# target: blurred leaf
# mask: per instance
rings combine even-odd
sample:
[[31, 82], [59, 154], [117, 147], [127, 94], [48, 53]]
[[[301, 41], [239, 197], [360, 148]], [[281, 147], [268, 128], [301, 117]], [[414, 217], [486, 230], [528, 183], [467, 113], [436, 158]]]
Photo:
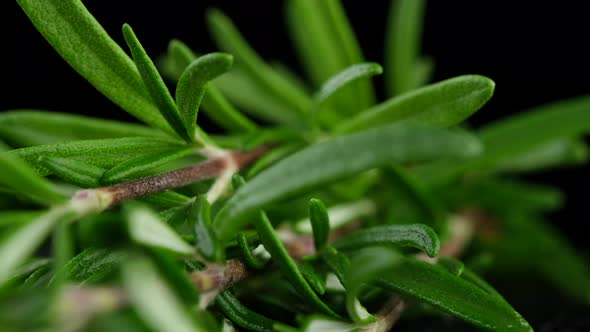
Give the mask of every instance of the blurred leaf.
[[302, 144], [296, 143], [294, 144], [287, 144], [274, 148], [256, 161], [249, 169], [247, 173], [247, 178], [251, 178], [278, 161], [289, 155], [297, 150], [301, 147]]
[[138, 178], [150, 174], [150, 171], [169, 162], [182, 158], [196, 151], [196, 147], [179, 147], [177, 148], [148, 155], [141, 156], [136, 158], [130, 159], [118, 164], [104, 173], [101, 178], [101, 182], [105, 184], [112, 184]]
[[247, 237], [244, 232], [240, 232], [237, 237], [237, 243], [241, 250], [242, 255], [249, 266], [256, 269], [260, 269], [264, 267], [268, 261], [263, 260], [253, 254], [248, 243]]
[[176, 332], [184, 332], [207, 331], [197, 320], [192, 319], [187, 311], [179, 300], [158, 273], [156, 267], [147, 259], [143, 257], [135, 257], [134, 259], [130, 259], [121, 265], [122, 281], [130, 301], [134, 308], [145, 323], [149, 325], [154, 331], [163, 332], [175, 331]]
[[[461, 262], [453, 258], [449, 257], [441, 257], [437, 259], [437, 264], [443, 267], [452, 274], [458, 277], [462, 277], [462, 273], [464, 272], [465, 268], [464, 264]], [[471, 277], [475, 277], [475, 274], [472, 274]]]
[[315, 250], [320, 251], [324, 246], [327, 243], [330, 232], [330, 223], [327, 209], [321, 200], [312, 198], [309, 202], [309, 217], [312, 227], [313, 231]]
[[154, 137], [163, 137], [165, 133], [140, 125], [109, 120], [93, 118], [80, 115], [55, 112], [22, 109], [24, 110], [4, 111], [0, 115], [0, 138], [17, 147], [23, 147], [79, 140], [111, 138], [116, 138], [133, 136]]
[[234, 235], [247, 222], [249, 217], [259, 209], [274, 203], [357, 173], [392, 162], [416, 162], [443, 157], [465, 157], [479, 153], [480, 147], [477, 141], [464, 133], [431, 128], [397, 126], [386, 126], [347, 136], [337, 138], [326, 142], [311, 146], [288, 157], [262, 172], [236, 192], [217, 214], [214, 224], [221, 238], [226, 239]]
[[314, 97], [316, 103], [321, 104], [330, 99], [333, 95], [338, 94], [342, 88], [352, 83], [362, 79], [369, 78], [372, 76], [378, 75], [382, 73], [382, 67], [376, 63], [360, 63], [348, 67], [334, 75], [324, 82]]
[[126, 207], [126, 218], [129, 234], [132, 240], [139, 244], [155, 248], [163, 249], [179, 255], [190, 256], [195, 254], [193, 247], [182, 239], [170, 226], [160, 219], [158, 215], [146, 207], [129, 203]]
[[122, 30], [126, 42], [131, 52], [135, 65], [144, 84], [153, 102], [157, 107], [162, 116], [175, 131], [178, 136], [189, 142], [194, 140], [195, 123], [188, 127], [178, 110], [176, 104], [152, 60], [149, 57], [130, 26], [124, 23]]
[[191, 200], [188, 196], [181, 194], [171, 190], [168, 190], [145, 196], [140, 198], [141, 201], [161, 207], [167, 208], [176, 207], [187, 203]]
[[224, 314], [235, 323], [239, 326], [251, 331], [268, 332], [274, 332], [273, 325], [276, 323], [271, 319], [252, 311], [239, 302], [239, 301], [231, 292], [226, 290], [220, 293], [216, 298], [216, 303]]
[[510, 305], [485, 291], [479, 287], [450, 273], [445, 268], [405, 257], [402, 262], [378, 280], [377, 284], [386, 289], [422, 301], [473, 324], [491, 330], [514, 331], [533, 331], [528, 324]]
[[178, 141], [158, 138], [138, 137], [130, 137], [128, 138], [121, 138], [94, 140], [86, 140], [35, 146], [13, 150], [9, 152], [22, 158], [32, 167], [42, 175], [50, 174], [49, 170], [38, 163], [37, 161], [40, 156], [47, 157], [63, 158], [89, 164], [98, 167], [110, 168], [127, 160], [156, 153], [177, 149], [184, 146]]
[[4, 231], [6, 229], [15, 226], [20, 226], [30, 222], [41, 214], [42, 212], [37, 211], [15, 210], [2, 210], [0, 213], [0, 230]]
[[157, 266], [160, 273], [166, 280], [169, 285], [176, 291], [176, 295], [182, 299], [186, 303], [190, 305], [198, 305], [200, 296], [199, 291], [189, 278], [191, 278], [183, 266], [183, 262], [177, 260], [171, 255], [160, 250], [151, 250], [151, 257]]
[[189, 213], [189, 221], [192, 226], [193, 233], [195, 237], [195, 244], [198, 251], [201, 254], [207, 259], [216, 262], [220, 262], [224, 261], [224, 247], [217, 238], [211, 224], [210, 211], [211, 206], [204, 195], [196, 198], [196, 201], [193, 203]]
[[438, 253], [440, 248], [440, 242], [435, 232], [429, 227], [423, 224], [417, 224], [413, 225], [395, 225], [377, 226], [361, 229], [351, 233], [333, 243], [334, 247], [340, 250], [346, 250], [390, 244], [398, 246], [404, 246], [416, 248], [426, 253], [431, 257], [435, 257]]
[[420, 52], [424, 12], [425, 12], [425, 0], [398, 0], [392, 1], [389, 13], [387, 31], [385, 43], [385, 55], [387, 94], [393, 96], [418, 88], [427, 81], [423, 77], [428, 77], [428, 73], [433, 65], [420, 57]]
[[40, 156], [37, 161], [52, 174], [69, 183], [85, 188], [95, 188], [100, 186], [100, 179], [105, 172], [105, 169], [71, 159]]
[[279, 75], [259, 57], [243, 38], [231, 20], [218, 10], [209, 10], [207, 15], [208, 25], [213, 38], [219, 47], [225, 51], [235, 56], [237, 62], [250, 78], [267, 91], [277, 100], [287, 107], [281, 107], [280, 112], [289, 112], [297, 114], [303, 114], [309, 111], [311, 102], [308, 96], [302, 91]]
[[289, 255], [286, 248], [278, 237], [272, 225], [264, 212], [260, 212], [259, 216], [255, 222], [255, 226], [261, 241], [266, 249], [270, 254], [273, 260], [279, 267], [282, 274], [291, 284], [297, 291], [299, 295], [303, 298], [318, 310], [326, 314], [337, 317], [338, 315], [331, 310], [318, 296], [311, 288], [299, 270], [295, 262]]
[[309, 261], [303, 261], [299, 267], [301, 272], [305, 279], [312, 288], [316, 292], [321, 295], [324, 295], [326, 290], [326, 275], [320, 275]]
[[314, 315], [307, 318], [302, 325], [301, 331], [306, 332], [324, 331], [329, 332], [353, 332], [358, 331], [358, 326], [349, 322], [337, 320], [329, 317], [325, 317], [317, 315]]
[[115, 272], [118, 266], [127, 256], [125, 252], [120, 251], [109, 248], [100, 248], [90, 247], [81, 252], [70, 260], [59, 273], [62, 274], [63, 279], [82, 284], [90, 284], [98, 282]]
[[23, 195], [43, 204], [50, 205], [56, 203], [63, 202], [66, 197], [57, 191], [53, 184], [40, 176], [16, 155], [5, 152], [0, 152], [0, 186], [7, 186], [10, 190]]
[[483, 76], [475, 75], [463, 75], [423, 87], [392, 98], [365, 111], [341, 123], [335, 130], [340, 133], [347, 133], [402, 120], [406, 120], [412, 123], [421, 124], [434, 127], [449, 127], [460, 123], [482, 107], [493, 95], [495, 84], [492, 80]]
[[108, 35], [105, 31], [79, 0], [70, 1], [54, 0], [41, 1], [31, 0], [18, 0], [18, 2], [35, 26], [59, 54], [80, 74], [102, 93], [117, 105], [144, 122], [168, 132], [173, 132], [150, 98], [135, 66], [132, 61], [125, 53]]
[[61, 269], [65, 267], [68, 262], [75, 255], [75, 247], [71, 224], [66, 222], [62, 222], [57, 224], [53, 232], [52, 243], [53, 271], [55, 276], [52, 280], [53, 284], [57, 284], [59, 287], [63, 286], [63, 282], [67, 280], [60, 277], [62, 276], [57, 274]]

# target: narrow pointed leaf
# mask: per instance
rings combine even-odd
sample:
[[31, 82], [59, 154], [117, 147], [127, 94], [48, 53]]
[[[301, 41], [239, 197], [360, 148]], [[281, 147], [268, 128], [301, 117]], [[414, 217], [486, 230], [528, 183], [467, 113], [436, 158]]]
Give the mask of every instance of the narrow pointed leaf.
[[122, 271], [122, 281], [127, 294], [132, 305], [144, 322], [155, 331], [160, 332], [167, 332], [171, 331], [182, 332], [194, 332], [207, 331], [206, 329], [197, 324], [196, 320], [192, 319], [182, 304], [159, 274], [155, 266], [148, 260], [142, 257], [138, 257], [130, 260], [121, 265]]
[[331, 77], [325, 82], [322, 85], [314, 97], [316, 103], [322, 104], [331, 98], [333, 95], [338, 93], [340, 89], [355, 81], [371, 77], [382, 73], [382, 67], [376, 63], [361, 63], [350, 66]]
[[194, 140], [194, 125], [190, 128], [186, 127], [173, 99], [155, 65], [149, 57], [130, 26], [128, 24], [124, 24], [122, 29], [125, 40], [131, 52], [134, 61], [141, 78], [153, 102], [158, 108], [161, 114], [180, 137], [188, 141]]
[[305, 93], [279, 75], [259, 57], [243, 38], [231, 20], [218, 10], [209, 10], [207, 17], [209, 27], [213, 37], [219, 47], [228, 53], [233, 54], [241, 67], [245, 70], [249, 77], [266, 90], [275, 98], [287, 107], [282, 112], [292, 112], [296, 114], [303, 114], [309, 111], [311, 102]]
[[277, 264], [282, 274], [291, 284], [297, 291], [301, 297], [323, 313], [333, 316], [337, 316], [318, 296], [309, 285], [299, 270], [295, 262], [289, 255], [285, 247], [278, 237], [272, 225], [264, 212], [260, 212], [259, 216], [255, 222], [256, 229], [265, 248], [270, 254], [272, 258]]
[[36, 170], [39, 174], [44, 175], [50, 174], [50, 170], [37, 162], [39, 156], [69, 159], [99, 167], [109, 168], [127, 160], [160, 152], [173, 150], [183, 146], [180, 141], [158, 138], [136, 137], [130, 137], [128, 138], [122, 138], [95, 140], [88, 140], [42, 145], [18, 149], [10, 151], [9, 154], [13, 154], [20, 157]]
[[187, 196], [171, 190], [160, 192], [153, 194], [141, 197], [140, 200], [147, 203], [152, 204], [159, 207], [168, 208], [177, 207], [184, 204], [188, 203], [191, 199]]
[[8, 210], [8, 211], [4, 210], [0, 212], [0, 230], [3, 230], [13, 226], [19, 225], [23, 225], [30, 222], [42, 213], [38, 211], [12, 210], [14, 211]]
[[435, 232], [429, 227], [423, 224], [417, 224], [413, 225], [393, 225], [377, 226], [358, 230], [336, 241], [333, 245], [336, 249], [347, 250], [379, 245], [392, 245], [416, 248], [428, 254], [428, 256], [433, 257], [437, 255], [440, 248], [440, 242]]
[[130, 205], [126, 207], [126, 218], [129, 234], [133, 241], [145, 246], [162, 249], [181, 255], [189, 256], [193, 255], [195, 251], [192, 246], [183, 240], [170, 226], [160, 219], [158, 215], [145, 207], [134, 205]]
[[342, 137], [309, 147], [282, 160], [258, 175], [237, 191], [217, 214], [214, 223], [222, 239], [227, 239], [235, 234], [247, 222], [249, 217], [259, 209], [271, 204], [360, 172], [390, 163], [419, 162], [444, 157], [465, 157], [478, 154], [481, 148], [478, 141], [462, 132], [409, 126], [386, 126], [351, 135]]
[[313, 231], [314, 243], [316, 251], [320, 251], [324, 246], [327, 243], [330, 232], [330, 224], [328, 212], [325, 206], [321, 200], [317, 199], [311, 199], [309, 202], [309, 216]]
[[179, 147], [179, 148], [154, 154], [143, 156], [125, 161], [108, 170], [102, 175], [101, 182], [105, 184], [110, 184], [117, 183], [136, 178], [150, 174], [150, 171], [169, 162], [179, 159], [195, 152], [195, 147]]
[[31, 198], [40, 203], [48, 205], [65, 201], [65, 197], [57, 191], [55, 187], [48, 181], [42, 178], [31, 168], [23, 161], [19, 157], [9, 153], [0, 151], [0, 186], [4, 186], [15, 192]]
[[337, 132], [343, 133], [356, 131], [375, 126], [406, 119], [411, 122], [436, 127], [449, 127], [460, 123], [483, 106], [493, 95], [495, 83], [488, 78], [476, 75], [465, 75], [446, 80], [417, 89], [392, 98], [384, 102], [364, 111], [358, 115], [342, 123], [336, 128]]
[[179, 79], [176, 89], [176, 101], [183, 121], [186, 129], [190, 132], [195, 130], [197, 115], [202, 100], [208, 85], [208, 82], [225, 73], [230, 70], [233, 63], [233, 58], [231, 55], [222, 53], [211, 53], [198, 58], [187, 67]]
[[54, 276], [50, 282], [50, 283], [57, 284], [58, 287], [62, 286], [66, 279], [61, 278], [62, 275], [56, 275], [70, 260], [74, 255], [75, 247], [71, 224], [63, 222], [65, 223], [58, 223], [53, 231], [52, 244], [53, 270]]
[[72, 159], [48, 157], [40, 156], [37, 161], [52, 174], [69, 183], [85, 188], [92, 188], [99, 187], [101, 177], [105, 173], [105, 169], [81, 162]]
[[231, 292], [226, 290], [220, 293], [216, 298], [216, 303], [224, 314], [233, 322], [239, 326], [251, 331], [266, 332], [274, 332], [275, 330], [272, 326], [276, 323], [271, 319], [252, 311], [243, 305]]
[[224, 260], [224, 248], [217, 238], [215, 233], [212, 228], [210, 216], [210, 211], [211, 207], [205, 196], [199, 196], [193, 204], [189, 213], [189, 220], [193, 225], [193, 231], [195, 238], [195, 244], [198, 251], [201, 254], [208, 260], [219, 262]]
[[256, 256], [252, 252], [248, 243], [246, 236], [244, 232], [240, 232], [237, 237], [237, 241], [238, 245], [241, 249], [242, 255], [248, 264], [250, 266], [256, 269], [260, 269], [264, 267], [267, 262]]
[[399, 0], [392, 2], [391, 6], [388, 21], [387, 33], [385, 43], [385, 54], [386, 76], [387, 91], [389, 96], [394, 96], [414, 89], [420, 87], [421, 80], [419, 71], [424, 69], [420, 67], [420, 54], [423, 20], [425, 8], [425, 0]]
[[409, 258], [404, 258], [402, 263], [378, 280], [377, 284], [386, 289], [424, 302], [473, 324], [489, 330], [516, 331], [533, 331], [529, 325], [510, 305], [485, 291], [481, 288], [467, 281], [448, 272], [445, 268]]
[[437, 260], [437, 264], [443, 267], [452, 274], [456, 276], [461, 277], [465, 269], [465, 267], [463, 263], [455, 259], [448, 257], [441, 257]]
[[124, 252], [109, 249], [92, 247], [86, 249], [71, 259], [59, 273], [62, 274], [64, 279], [82, 284], [98, 282], [116, 271], [118, 266], [127, 256]]
[[[50, 0], [46, 1], [28, 0], [17, 0], [19, 4], [35, 26], [59, 54], [80, 74], [109, 99], [131, 114], [149, 125], [159, 128], [171, 133], [171, 129], [150, 98], [133, 62], [117, 44], [109, 37], [107, 33], [79, 0]], [[47, 17], [53, 18], [48, 21]]]
[[[336, 229], [342, 227], [348, 223], [363, 217], [374, 215], [377, 209], [376, 205], [373, 201], [366, 199], [358, 201], [332, 206], [328, 209], [329, 225], [330, 229]], [[294, 224], [294, 229], [302, 233], [309, 234], [313, 234], [312, 226], [308, 217], [299, 221]]]
[[303, 261], [300, 266], [300, 270], [305, 279], [312, 288], [316, 292], [321, 295], [324, 295], [326, 288], [326, 279], [325, 275], [321, 276], [314, 268], [311, 263], [307, 261]]
[[136, 136], [153, 137], [162, 137], [166, 135], [160, 131], [136, 124], [120, 122], [111, 120], [99, 119], [79, 115], [45, 111], [23, 109], [21, 110], [3, 111], [0, 115], [0, 139], [6, 140], [16, 147], [22, 147], [78, 140], [113, 138]]

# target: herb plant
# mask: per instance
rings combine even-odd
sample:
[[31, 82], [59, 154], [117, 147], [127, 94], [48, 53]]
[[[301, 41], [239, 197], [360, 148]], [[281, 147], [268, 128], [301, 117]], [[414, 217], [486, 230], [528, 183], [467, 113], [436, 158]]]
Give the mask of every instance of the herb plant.
[[[561, 207], [563, 197], [557, 189], [527, 183], [514, 177], [523, 172], [585, 162], [588, 150], [581, 136], [590, 130], [590, 99], [584, 97], [544, 106], [470, 131], [461, 123], [485, 104], [494, 93], [494, 81], [480, 75], [465, 75], [430, 84], [433, 62], [419, 53], [424, 0], [396, 0], [392, 4], [383, 65], [365, 61], [339, 0], [287, 0], [289, 30], [310, 82], [303, 83], [293, 72], [267, 64], [248, 44], [228, 17], [212, 8], [207, 17], [211, 33], [223, 53], [197, 54], [179, 40], [170, 41], [168, 52], [156, 61], [141, 45], [141, 34], [125, 24], [122, 29], [128, 52], [115, 43], [79, 0], [17, 0], [27, 16], [53, 47], [91, 85], [145, 125], [35, 110], [12, 110], [0, 112], [0, 184], [0, 324], [3, 331], [390, 331], [399, 319], [417, 320], [424, 316], [452, 316], [486, 330], [531, 331], [529, 324], [480, 274], [534, 271], [574, 300], [590, 305], [590, 272], [581, 258], [542, 217], [545, 212]], [[226, 131], [223, 135], [209, 135], [196, 124], [201, 106], [205, 115]], [[377, 102], [371, 76], [385, 75], [387, 100]], [[50, 237], [50, 250], [39, 250]], [[165, 81], [176, 86], [173, 96]]]

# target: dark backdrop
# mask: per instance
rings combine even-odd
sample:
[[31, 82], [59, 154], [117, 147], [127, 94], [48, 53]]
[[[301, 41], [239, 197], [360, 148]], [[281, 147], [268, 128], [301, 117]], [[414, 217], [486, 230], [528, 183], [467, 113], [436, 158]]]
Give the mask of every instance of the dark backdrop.
[[[589, 27], [584, 1], [571, 2], [505, 1], [430, 1], [427, 12], [423, 51], [436, 59], [435, 81], [468, 72], [490, 76], [497, 84], [495, 97], [469, 121], [476, 127], [490, 121], [546, 102], [590, 93], [590, 51], [587, 46]], [[163, 53], [170, 38], [178, 37], [203, 53], [215, 49], [207, 33], [203, 18], [206, 8], [216, 6], [228, 13], [235, 21], [246, 37], [263, 57], [279, 59], [299, 70], [286, 34], [282, 17], [282, 1], [172, 1], [86, 0], [85, 4], [118, 42], [124, 43], [119, 29], [124, 22], [131, 23], [150, 55]], [[34, 29], [14, 0], [1, 0], [0, 4], [1, 68], [0, 111], [15, 108], [38, 108], [133, 120], [109, 102], [66, 65]], [[585, 213], [586, 196], [582, 189], [588, 185], [588, 167], [579, 167], [528, 176], [541, 182], [558, 185], [568, 193], [567, 207], [551, 218], [579, 248], [589, 249], [579, 229], [586, 222]], [[368, 60], [382, 62], [382, 45], [389, 0], [343, 0]]]

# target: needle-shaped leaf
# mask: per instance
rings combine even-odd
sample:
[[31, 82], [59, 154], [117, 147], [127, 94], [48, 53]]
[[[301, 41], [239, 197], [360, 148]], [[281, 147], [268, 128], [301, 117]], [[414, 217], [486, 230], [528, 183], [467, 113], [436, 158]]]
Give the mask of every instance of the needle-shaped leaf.
[[425, 5], [425, 0], [398, 0], [391, 3], [385, 45], [386, 82], [388, 95], [393, 96], [420, 87], [424, 82], [425, 71], [431, 66], [425, 64], [419, 56], [421, 45], [421, 38]]
[[211, 53], [202, 56], [193, 61], [184, 71], [179, 80], [176, 89], [176, 101], [186, 129], [190, 132], [195, 130], [196, 126], [197, 114], [209, 82], [230, 70], [233, 63], [233, 56], [223, 53]]
[[125, 161], [108, 170], [102, 175], [101, 182], [107, 184], [111, 184], [121, 182], [150, 174], [150, 171], [169, 162], [179, 159], [195, 152], [195, 147], [180, 147], [178, 148], [149, 155], [143, 156]]
[[322, 104], [328, 100], [334, 95], [338, 93], [342, 88], [355, 81], [371, 77], [382, 73], [382, 67], [376, 63], [361, 63], [350, 66], [334, 75], [324, 82], [314, 97], [316, 103]]
[[109, 168], [119, 164], [127, 160], [160, 152], [176, 149], [184, 146], [181, 142], [174, 140], [159, 138], [137, 137], [131, 137], [127, 138], [120, 138], [96, 140], [86, 140], [35, 146], [13, 150], [9, 152], [20, 157], [38, 172], [42, 175], [50, 174], [49, 169], [37, 162], [38, 158], [42, 156], [68, 159], [77, 161], [99, 167]]
[[179, 261], [171, 254], [158, 250], [151, 250], [150, 256], [158, 267], [159, 271], [169, 284], [176, 292], [177, 296], [181, 298], [186, 303], [192, 305], [198, 305], [200, 295], [199, 292], [193, 283], [189, 280], [190, 276], [183, 267], [183, 263]]
[[370, 127], [407, 119], [411, 122], [436, 127], [450, 127], [460, 123], [483, 106], [493, 95], [495, 84], [492, 80], [483, 76], [475, 75], [463, 75], [423, 87], [394, 97], [363, 112], [339, 124], [335, 131], [342, 133], [357, 131]]
[[233, 322], [239, 326], [251, 331], [266, 332], [274, 332], [275, 330], [272, 326], [276, 323], [271, 319], [261, 315], [245, 307], [231, 292], [226, 290], [220, 293], [216, 298], [216, 303], [224, 314]]
[[181, 238], [170, 226], [160, 219], [157, 214], [146, 207], [133, 204], [126, 205], [125, 215], [127, 223], [129, 234], [132, 240], [139, 244], [154, 248], [163, 249], [179, 255], [192, 256], [195, 252], [194, 248]]
[[210, 10], [207, 16], [208, 24], [214, 40], [221, 49], [235, 56], [236, 61], [256, 84], [268, 91], [273, 97], [287, 107], [282, 112], [291, 112], [295, 114], [303, 114], [309, 111], [311, 103], [310, 99], [305, 93], [278, 74], [260, 58], [258, 54], [248, 45], [230, 19], [218, 10]]
[[30, 222], [34, 219], [39, 216], [41, 212], [36, 211], [14, 210], [4, 210], [0, 212], [0, 230], [3, 230], [13, 226], [26, 224]]
[[388, 225], [371, 227], [358, 230], [340, 239], [333, 243], [334, 247], [341, 250], [347, 250], [379, 245], [392, 245], [417, 248], [432, 257], [438, 254], [440, 247], [440, 242], [437, 235], [430, 227], [423, 224], [415, 224], [413, 225]]
[[441, 257], [437, 259], [437, 264], [443, 267], [452, 274], [456, 276], [461, 276], [465, 269], [465, 267], [463, 263], [455, 259], [448, 257]]
[[297, 291], [299, 295], [320, 311], [331, 316], [339, 316], [327, 306], [318, 296], [309, 285], [299, 270], [295, 262], [290, 256], [264, 212], [260, 212], [259, 216], [255, 222], [255, 226], [261, 240], [265, 248], [270, 254], [272, 258], [277, 264], [282, 274], [291, 284]]
[[424, 302], [473, 324], [491, 330], [514, 331], [533, 331], [530, 326], [510, 305], [477, 286], [448, 272], [445, 268], [410, 258], [403, 258], [402, 262], [383, 276], [379, 278], [377, 284], [386, 289]]
[[309, 217], [313, 231], [314, 243], [316, 251], [320, 251], [324, 246], [327, 243], [330, 232], [330, 224], [328, 212], [325, 206], [321, 200], [312, 198], [309, 202]]
[[171, 133], [171, 129], [159, 112], [156, 106], [152, 101], [133, 62], [117, 44], [109, 37], [107, 33], [79, 0], [70, 0], [66, 1], [58, 0], [39, 1], [33, 0], [17, 0], [19, 4], [36, 27], [59, 54], [80, 74], [103, 94], [126, 111], [146, 123]]
[[99, 187], [101, 177], [105, 173], [105, 169], [71, 159], [40, 156], [37, 161], [52, 174], [69, 183], [85, 188], [92, 188]]
[[158, 108], [161, 114], [180, 137], [190, 142], [194, 140], [194, 133], [195, 125], [193, 124], [190, 128], [186, 126], [173, 99], [155, 65], [145, 51], [132, 29], [128, 24], [124, 24], [122, 29], [125, 40], [129, 48], [138, 71], [143, 82], [153, 102]]
[[144, 257], [135, 257], [121, 264], [122, 276], [122, 281], [127, 294], [132, 305], [144, 322], [155, 331], [160, 332], [167, 332], [171, 331], [184, 332], [194, 332], [207, 331], [198, 321], [191, 318], [190, 314], [159, 274], [154, 264]]
[[98, 282], [116, 271], [118, 266], [127, 256], [124, 252], [120, 251], [103, 248], [98, 248], [90, 247], [81, 252], [70, 260], [59, 273], [62, 274], [64, 279], [79, 283], [81, 284]]
[[399, 253], [390, 249], [379, 247], [364, 249], [357, 253], [351, 261], [350, 268], [347, 269], [345, 276], [347, 294], [346, 295], [346, 304], [347, 310], [350, 316], [356, 323], [363, 324], [375, 321], [375, 317], [369, 313], [361, 304], [357, 298], [361, 291], [364, 284], [372, 281], [389, 270], [397, 266], [402, 261], [402, 255]]
[[303, 261], [300, 265], [300, 270], [305, 279], [314, 290], [320, 295], [324, 295], [326, 288], [326, 277], [324, 274], [323, 276], [318, 273], [312, 264], [308, 261]]
[[99, 119], [79, 115], [45, 111], [22, 109], [23, 110], [3, 111], [0, 115], [0, 139], [6, 140], [16, 147], [22, 147], [78, 140], [112, 138], [136, 136], [153, 137], [161, 137], [166, 135], [160, 131], [136, 124], [120, 122], [111, 120]]
[[241, 250], [242, 254], [248, 265], [256, 269], [260, 269], [264, 267], [267, 262], [256, 256], [252, 252], [248, 243], [246, 235], [244, 232], [240, 232], [237, 237], [237, 243]]
[[227, 239], [235, 235], [253, 213], [269, 204], [286, 199], [351, 175], [389, 163], [419, 162], [444, 157], [465, 157], [478, 154], [481, 148], [478, 141], [463, 132], [410, 126], [394, 126], [377, 128], [338, 138], [306, 148], [282, 160], [256, 176], [236, 192], [217, 214], [214, 224], [221, 238]]
[[217, 238], [211, 224], [210, 211], [211, 207], [205, 195], [198, 197], [190, 209], [189, 216], [189, 220], [193, 227], [193, 233], [195, 237], [195, 244], [199, 253], [203, 255], [206, 259], [219, 262], [224, 260], [224, 247]]
[[17, 156], [6, 152], [0, 151], [0, 185], [6, 187], [15, 192], [31, 198], [40, 203], [48, 205], [65, 201], [65, 197], [57, 191], [53, 184], [41, 177], [23, 161]]
[[[363, 217], [369, 216], [375, 214], [377, 208], [374, 202], [367, 199], [357, 201], [333, 206], [328, 208], [329, 225], [330, 229], [335, 229], [343, 226], [348, 223]], [[308, 217], [304, 219], [300, 220], [294, 224], [294, 229], [301, 233], [312, 234], [313, 232], [311, 223]]]
[[297, 150], [301, 147], [301, 144], [297, 143], [293, 144], [287, 144], [274, 148], [256, 161], [249, 169], [247, 173], [247, 178], [251, 178], [262, 171], [278, 161], [283, 158]]
[[[297, 47], [298, 54], [309, 77], [318, 86], [337, 73], [354, 64], [363, 62], [363, 57], [358, 43], [340, 1], [291, 0], [287, 4], [287, 21], [291, 36]], [[371, 81], [357, 81], [344, 88], [344, 92], [336, 96], [333, 100], [336, 109], [346, 114], [357, 112], [370, 106], [374, 100]]]
[[0, 285], [4, 283], [20, 265], [24, 263], [35, 251], [43, 242], [50, 233], [54, 226], [59, 222], [66, 222], [71, 221], [75, 216], [75, 212], [68, 206], [62, 205], [54, 207], [11, 233], [10, 236], [4, 237], [0, 243], [0, 257], [2, 257], [2, 263], [0, 266]]
[[70, 260], [74, 255], [75, 247], [71, 224], [66, 222], [57, 224], [53, 231], [52, 244], [53, 268], [54, 276], [51, 281], [54, 285], [57, 284], [57, 287], [61, 287], [66, 280], [57, 274]]

